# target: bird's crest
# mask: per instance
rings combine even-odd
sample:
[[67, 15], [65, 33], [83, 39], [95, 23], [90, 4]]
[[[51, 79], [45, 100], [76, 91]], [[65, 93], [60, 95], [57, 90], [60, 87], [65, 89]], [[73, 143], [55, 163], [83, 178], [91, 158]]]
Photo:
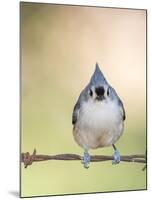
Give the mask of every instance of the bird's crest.
[[95, 71], [94, 72], [91, 78], [90, 83], [94, 85], [103, 84], [107, 84], [107, 82], [104, 76], [99, 67], [98, 63], [96, 63]]

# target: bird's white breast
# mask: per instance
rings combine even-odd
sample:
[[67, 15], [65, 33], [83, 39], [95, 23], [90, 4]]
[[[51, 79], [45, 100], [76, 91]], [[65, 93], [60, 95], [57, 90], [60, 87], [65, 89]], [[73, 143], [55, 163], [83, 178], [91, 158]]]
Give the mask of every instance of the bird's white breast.
[[119, 107], [116, 102], [112, 101], [95, 101], [97, 102], [91, 101], [87, 101], [89, 102], [84, 102], [79, 113], [79, 117], [76, 125], [73, 132], [76, 142], [81, 146], [88, 149], [91, 148], [95, 148], [107, 146], [114, 144], [119, 138], [122, 133], [123, 129], [123, 122], [120, 111]]

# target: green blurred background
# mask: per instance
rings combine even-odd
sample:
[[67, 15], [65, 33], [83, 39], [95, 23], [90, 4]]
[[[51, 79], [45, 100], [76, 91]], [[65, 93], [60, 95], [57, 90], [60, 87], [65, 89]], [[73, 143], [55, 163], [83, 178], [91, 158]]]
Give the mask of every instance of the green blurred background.
[[[124, 103], [127, 118], [125, 122], [125, 127], [124, 134], [116, 144], [121, 154], [141, 154], [145, 153], [146, 147], [146, 46], [145, 42], [146, 38], [146, 14], [145, 10], [136, 10], [88, 7], [57, 5], [46, 4], [26, 3], [21, 2], [21, 53], [22, 105], [21, 152], [32, 152], [35, 147], [38, 154], [49, 154], [72, 153], [83, 154], [83, 150], [75, 143], [72, 134], [72, 129], [71, 118], [74, 105], [81, 91], [89, 81], [94, 70], [96, 61], [99, 63], [102, 70], [110, 84], [115, 88]], [[48, 195], [99, 192], [129, 190], [146, 189], [146, 172], [141, 171], [143, 164], [124, 163], [114, 166], [109, 162], [91, 163], [89, 170], [84, 169], [80, 161], [47, 161], [45, 162], [34, 163], [27, 169], [21, 168], [21, 196], [27, 196]], [[112, 155], [113, 149], [109, 147], [90, 151], [91, 154], [101, 154]]]

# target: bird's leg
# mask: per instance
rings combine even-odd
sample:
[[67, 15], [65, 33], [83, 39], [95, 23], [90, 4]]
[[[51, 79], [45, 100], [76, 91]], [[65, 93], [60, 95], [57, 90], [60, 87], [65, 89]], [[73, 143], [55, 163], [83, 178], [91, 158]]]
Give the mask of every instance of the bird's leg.
[[84, 153], [82, 163], [84, 164], [84, 168], [87, 168], [88, 170], [90, 161], [90, 156], [87, 149], [84, 149]]
[[114, 144], [111, 146], [113, 146], [114, 152], [113, 156], [114, 158], [112, 162], [112, 164], [118, 164], [120, 161], [120, 154], [118, 150], [116, 148]]

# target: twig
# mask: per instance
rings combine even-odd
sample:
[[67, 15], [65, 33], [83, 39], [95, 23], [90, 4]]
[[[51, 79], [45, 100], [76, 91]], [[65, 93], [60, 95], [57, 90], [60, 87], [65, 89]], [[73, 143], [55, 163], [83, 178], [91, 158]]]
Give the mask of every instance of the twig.
[[[69, 161], [70, 160], [82, 160], [83, 158], [82, 156], [75, 154], [67, 154], [49, 155], [40, 155], [36, 154], [36, 149], [34, 149], [33, 153], [31, 156], [29, 152], [21, 154], [21, 162], [24, 163], [24, 167], [26, 168], [34, 162], [37, 162], [51, 160], [65, 160]], [[146, 155], [141, 155], [142, 154], [138, 155], [125, 155], [121, 156], [121, 161], [127, 162], [140, 163], [145, 163], [146, 165]], [[113, 156], [97, 155], [91, 155], [91, 162], [99, 162], [113, 160]]]

